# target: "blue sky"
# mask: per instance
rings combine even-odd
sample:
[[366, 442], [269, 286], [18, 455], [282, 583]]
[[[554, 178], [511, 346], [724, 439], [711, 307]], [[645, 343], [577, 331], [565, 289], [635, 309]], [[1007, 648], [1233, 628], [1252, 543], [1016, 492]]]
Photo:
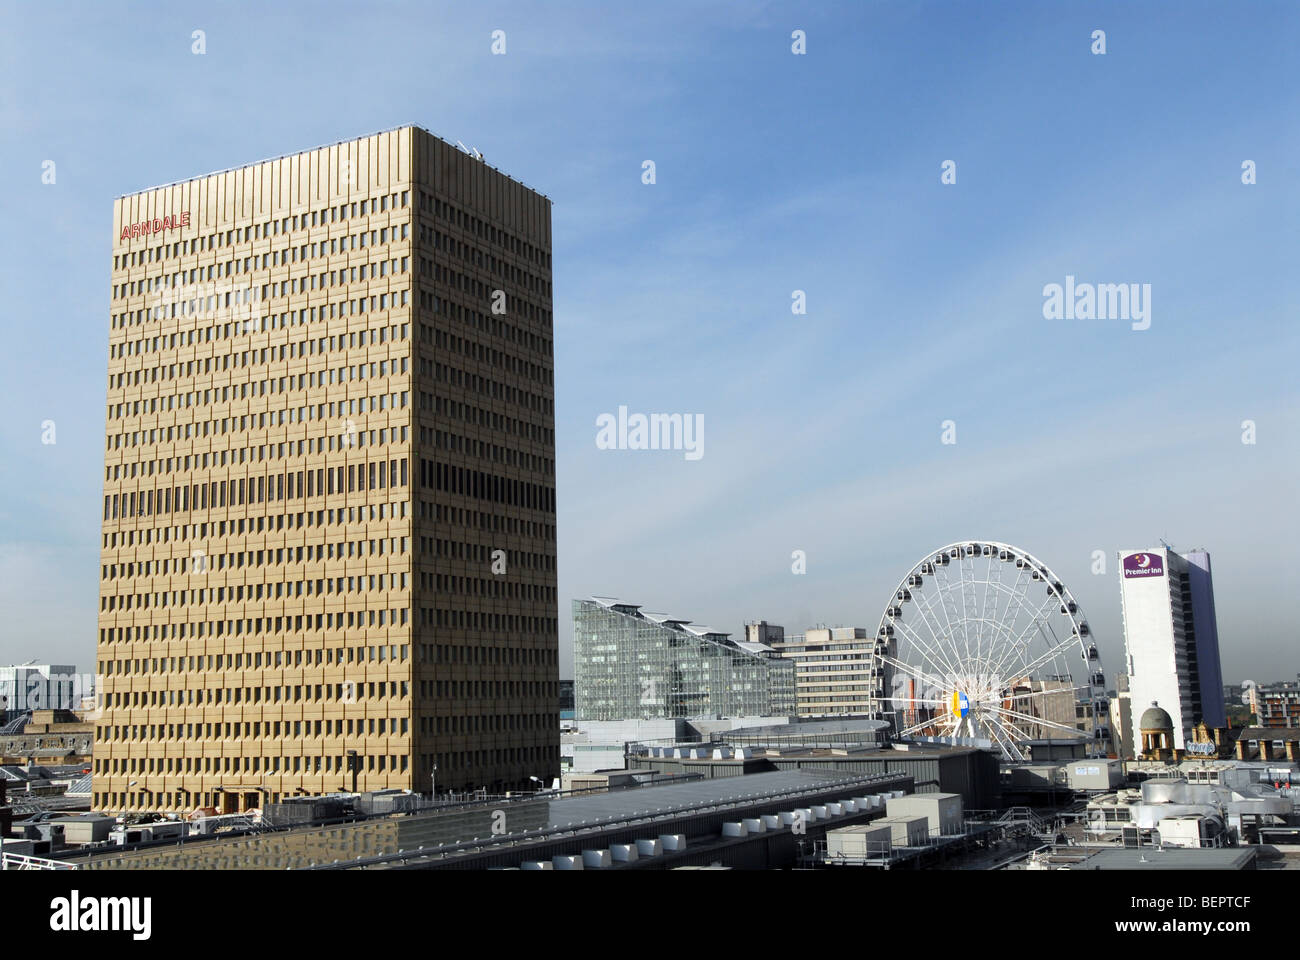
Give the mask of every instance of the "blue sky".
[[[553, 198], [559, 565], [564, 673], [570, 675], [568, 599], [611, 594], [735, 632], [760, 617], [797, 631], [819, 622], [874, 627], [897, 580], [927, 552], [955, 540], [986, 537], [1022, 545], [1063, 576], [1092, 622], [1109, 672], [1121, 666], [1122, 640], [1114, 551], [1169, 542], [1213, 552], [1225, 679], [1285, 677], [1300, 671], [1290, 568], [1297, 541], [1296, 232], [1300, 150], [1296, 45], [1300, 8], [1291, 3], [548, 3], [516, 4], [5, 4], [0, 53], [3, 197], [0, 469], [0, 663], [31, 658], [91, 664], [95, 632], [112, 200], [122, 193], [412, 122], [480, 149], [490, 163]], [[1124, 320], [1044, 320], [1042, 287], [1065, 279], [1152, 284], [1151, 329], [1134, 332]], [[597, 449], [595, 419], [624, 403], [631, 411], [702, 414], [706, 455]], [[792, 30], [806, 30], [807, 54], [791, 54]], [[791, 314], [792, 290], [807, 292], [807, 314]], [[791, 574], [791, 551], [806, 551], [807, 574]], [[506, 31], [506, 55], [491, 54], [491, 31]], [[1091, 574], [1094, 549], [1110, 557], [1105, 576]], [[956, 422], [957, 444], [940, 444], [942, 421]], [[43, 420], [56, 421], [57, 444], [40, 443]], [[940, 184], [943, 161], [956, 162], [957, 183]], [[1241, 184], [1242, 161], [1256, 163], [1257, 184]], [[1095, 29], [1106, 31], [1106, 55], [1090, 53]], [[207, 53], [192, 54], [192, 31], [205, 30]], [[1257, 443], [1240, 442], [1245, 419], [1256, 421]], [[656, 183], [642, 184], [642, 161], [655, 161]], [[56, 183], [41, 184], [44, 161], [56, 162]]]

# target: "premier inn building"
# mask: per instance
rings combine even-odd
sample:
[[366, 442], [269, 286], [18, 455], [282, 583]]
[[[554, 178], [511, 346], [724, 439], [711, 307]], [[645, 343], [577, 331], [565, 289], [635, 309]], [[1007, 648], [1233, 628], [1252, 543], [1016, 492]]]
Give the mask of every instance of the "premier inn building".
[[114, 208], [97, 673], [102, 677], [94, 754], [95, 809], [236, 812], [291, 797], [355, 789], [506, 790], [558, 773], [559, 745], [550, 201], [419, 127], [405, 127], [121, 197]]

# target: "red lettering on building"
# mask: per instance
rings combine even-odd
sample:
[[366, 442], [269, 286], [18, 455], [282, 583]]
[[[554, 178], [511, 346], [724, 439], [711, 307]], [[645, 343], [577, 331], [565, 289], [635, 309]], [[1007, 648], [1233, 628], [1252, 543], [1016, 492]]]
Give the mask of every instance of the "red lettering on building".
[[140, 221], [123, 226], [118, 240], [124, 240], [161, 232], [187, 226], [191, 224], [190, 211], [182, 211], [179, 216], [172, 215]]

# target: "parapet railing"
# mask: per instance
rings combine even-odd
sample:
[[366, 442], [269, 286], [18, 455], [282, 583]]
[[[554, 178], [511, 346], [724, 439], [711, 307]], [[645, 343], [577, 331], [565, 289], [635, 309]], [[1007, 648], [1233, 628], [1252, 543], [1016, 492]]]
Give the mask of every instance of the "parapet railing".
[[74, 870], [78, 869], [77, 865], [56, 860], [26, 855], [3, 853], [0, 857], [0, 870]]

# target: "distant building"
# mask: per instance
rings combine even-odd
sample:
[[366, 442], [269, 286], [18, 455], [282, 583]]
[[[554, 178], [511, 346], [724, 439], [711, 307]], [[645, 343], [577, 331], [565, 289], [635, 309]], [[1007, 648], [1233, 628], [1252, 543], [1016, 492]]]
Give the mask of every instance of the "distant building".
[[746, 642], [758, 643], [771, 646], [783, 641], [785, 637], [784, 627], [777, 625], [769, 624], [766, 620], [752, 622], [745, 624]]
[[573, 719], [575, 714], [574, 691], [574, 680], [559, 680], [559, 714], [561, 720]]
[[[1133, 704], [1144, 708], [1157, 701], [1173, 720], [1173, 748], [1181, 750], [1192, 737], [1192, 727], [1203, 720], [1212, 729], [1226, 726], [1217, 630], [1209, 554], [1201, 549], [1181, 555], [1166, 547], [1119, 553], [1120, 581], [1129, 681]], [[1135, 746], [1141, 742], [1140, 730], [1132, 731]]]
[[[779, 637], [771, 640], [771, 644], [783, 657], [794, 661], [798, 716], [805, 717], [846, 716], [869, 716], [879, 695], [883, 671], [879, 661], [873, 658], [874, 640], [863, 627], [818, 627], [788, 638]], [[770, 628], [763, 622], [762, 627], [784, 633], [782, 628]], [[748, 624], [747, 634], [758, 624]]]
[[24, 664], [0, 667], [0, 709], [7, 719], [10, 713], [17, 714], [32, 710], [71, 710], [80, 708], [82, 697], [94, 691], [85, 689], [89, 682], [81, 680], [74, 665], [39, 664], [30, 661]]
[[794, 666], [766, 644], [732, 640], [728, 633], [665, 614], [642, 612], [640, 606], [605, 597], [573, 601], [576, 717], [578, 721], [687, 718], [705, 716], [790, 716], [795, 710]]
[[1072, 727], [1081, 734], [1090, 734], [1092, 726], [1087, 704], [1078, 702], [1075, 683], [1068, 678], [1058, 677], [1046, 677], [1042, 679], [1019, 678], [1011, 683], [1009, 696], [1022, 704], [1018, 709], [1026, 715], [1039, 718], [1043, 722], [1036, 723], [1027, 719], [1020, 722], [1019, 727], [1033, 740], [1075, 739], [1061, 727]]
[[1253, 683], [1245, 689], [1245, 699], [1251, 712], [1256, 715], [1256, 726], [1270, 728], [1285, 728], [1300, 727], [1300, 678], [1296, 681], [1285, 681], [1269, 684], [1258, 685]]
[[1131, 759], [1135, 757], [1135, 742], [1132, 735], [1135, 729], [1133, 724], [1132, 705], [1127, 674], [1116, 674], [1116, 694], [1109, 705], [1110, 715], [1110, 724], [1117, 756], [1123, 759]]

